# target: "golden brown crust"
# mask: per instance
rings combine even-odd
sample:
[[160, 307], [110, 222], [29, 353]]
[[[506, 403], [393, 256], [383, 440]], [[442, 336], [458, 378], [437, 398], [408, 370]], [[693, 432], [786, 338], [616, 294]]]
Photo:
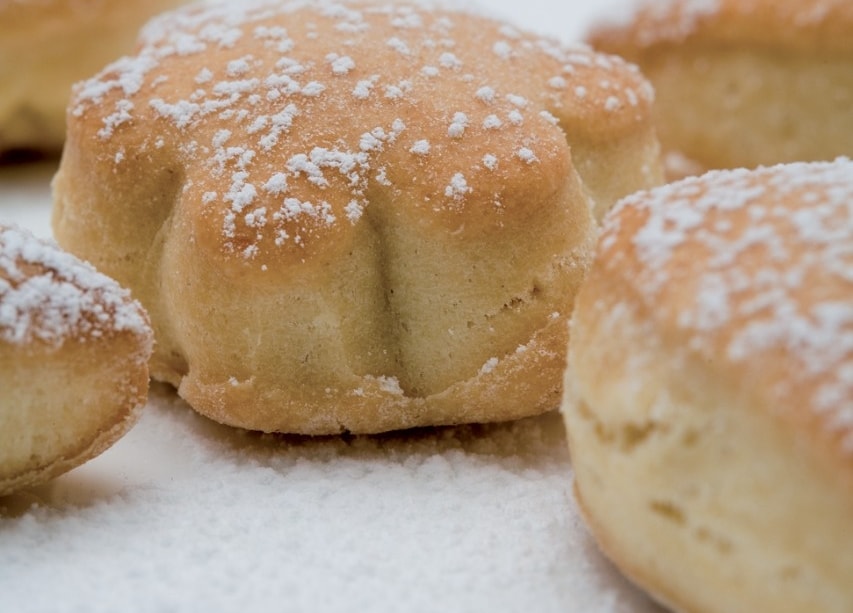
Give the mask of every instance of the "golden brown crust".
[[843, 158], [835, 163], [782, 165], [766, 169], [716, 172], [627, 198], [605, 228], [595, 266], [599, 273], [618, 279], [627, 302], [638, 305], [654, 321], [672, 347], [689, 347], [730, 377], [746, 377], [763, 398], [757, 402], [814, 439], [815, 449], [833, 450], [843, 472], [853, 471], [853, 385], [845, 371], [853, 366], [853, 288], [847, 272], [853, 264], [847, 245], [853, 234], [853, 163]]
[[[199, 410], [219, 420], [249, 428], [309, 433], [367, 432], [419, 425], [505, 419], [554, 408], [565, 354], [552, 355], [554, 321], [565, 321], [597, 231], [591, 208], [602, 215], [621, 195], [660, 180], [657, 146], [650, 122], [651, 89], [637, 71], [620, 59], [543, 40], [484, 17], [419, 5], [319, 2], [194, 7], [153, 21], [144, 31], [137, 56], [117, 63], [78, 87], [69, 109], [69, 139], [56, 182], [55, 230], [60, 242], [132, 287], [151, 312], [158, 340], [152, 375], [172, 383]], [[524, 370], [535, 372], [527, 386], [507, 387]], [[490, 406], [495, 388], [508, 392]]]
[[[649, 143], [652, 89], [636, 69], [617, 57], [596, 53], [583, 46], [567, 48], [480, 16], [435, 10], [419, 14], [416, 5], [390, 8], [351, 1], [344, 10], [325, 2], [312, 9], [297, 3], [273, 3], [273, 17], [265, 17], [265, 8], [197, 7], [152, 21], [143, 32], [137, 57], [116, 63], [77, 87], [69, 107], [73, 145], [98, 151], [98, 163], [121, 173], [132, 151], [184, 170], [193, 180], [186, 185], [186, 199], [204, 203], [193, 210], [206, 220], [198, 225], [202, 240], [229, 255], [256, 260], [259, 266], [284, 257], [300, 260], [313, 256], [317, 239], [324, 254], [347, 225], [326, 222], [358, 215], [370, 189], [387, 188], [385, 198], [406, 195], [423, 222], [457, 229], [462, 212], [467, 216], [463, 231], [485, 231], [512, 215], [526, 215], [522, 203], [539, 201], [532, 188], [549, 195], [561, 184], [568, 164], [566, 142], [580, 141], [586, 148], [641, 137]], [[328, 203], [302, 215], [289, 210], [264, 224], [233, 220], [235, 209], [284, 189], [276, 180], [282, 173], [289, 176], [285, 195], [302, 203]], [[245, 23], [262, 33], [244, 33], [236, 43], [205, 39], [222, 23]], [[249, 173], [222, 193], [222, 185], [233, 171]], [[426, 23], [413, 27], [400, 22], [409, 14], [422, 15]], [[649, 156], [646, 183], [655, 184], [654, 156]], [[483, 158], [498, 153], [501, 161], [492, 170]], [[399, 172], [381, 181], [372, 176], [383, 169]], [[505, 200], [514, 204], [495, 216], [495, 204]], [[428, 153], [418, 153], [417, 143], [428, 143]], [[461, 172], [466, 184], [453, 184], [455, 175]], [[360, 16], [347, 22], [347, 9]], [[286, 51], [298, 43], [298, 54]]]
[[80, 261], [24, 231], [0, 226], [0, 389], [4, 389], [0, 404], [0, 495], [53, 478], [103, 452], [132, 426], [146, 400], [148, 387], [148, 361], [153, 349], [153, 339], [146, 313], [117, 284]]
[[[199, 412], [221, 423], [240, 427], [272, 431], [320, 434], [347, 432], [378, 432], [429, 425], [446, 425], [489, 422], [514, 419], [541, 413], [552, 409], [559, 404], [561, 393], [560, 379], [565, 368], [566, 318], [556, 318], [536, 333], [531, 341], [508, 356], [486, 362], [478, 375], [455, 383], [438, 393], [423, 398], [406, 394], [396, 380], [380, 376], [353, 377], [349, 388], [318, 388], [296, 391], [258, 385], [254, 379], [206, 385], [195, 378], [185, 377], [180, 382], [179, 393]], [[506, 403], [508, 398], [523, 397], [525, 402]], [[317, 411], [316, 406], [323, 406], [325, 410]]]

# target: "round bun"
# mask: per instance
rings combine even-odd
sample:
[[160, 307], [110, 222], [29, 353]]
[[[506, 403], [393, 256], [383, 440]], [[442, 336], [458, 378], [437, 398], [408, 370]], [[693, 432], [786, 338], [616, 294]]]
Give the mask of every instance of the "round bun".
[[847, 612], [853, 605], [853, 402], [853, 163], [842, 159], [835, 162], [792, 164], [754, 170], [718, 171], [627, 197], [607, 217], [595, 261], [572, 316], [564, 409], [579, 501], [601, 546], [627, 574], [666, 603], [681, 611]]
[[139, 28], [147, 19], [159, 12], [181, 4], [176, 0], [148, 0], [144, 2], [126, 2], [119, 0], [14, 0], [0, 3], [0, 101], [0, 153], [16, 149], [26, 149], [57, 153], [61, 149], [65, 134], [65, 112], [72, 84], [98, 70], [107, 62], [131, 50]]
[[588, 36], [593, 46], [636, 62], [656, 89], [655, 116], [670, 176], [696, 173], [704, 169], [746, 167], [807, 160], [830, 160], [853, 152], [853, 45], [853, 4], [847, 0], [641, 0], [619, 22], [601, 23]]
[[122, 436], [135, 422], [138, 410], [145, 404], [148, 390], [148, 363], [153, 347], [153, 335], [142, 307], [129, 298], [128, 292], [84, 263], [18, 228], [0, 226], [0, 407], [0, 496], [50, 479], [98, 455]]
[[152, 365], [153, 377], [171, 382], [195, 409], [217, 421], [252, 429], [313, 434], [377, 432], [415, 426], [501, 420], [539, 413], [559, 406], [565, 360], [566, 320], [597, 236], [593, 208], [602, 213], [622, 195], [659, 181], [658, 149], [650, 119], [650, 88], [636, 69], [615, 58], [533, 37], [486, 17], [407, 4], [267, 2], [195, 6], [150, 22], [135, 58], [120, 61], [78, 87], [71, 103], [69, 139], [55, 184], [54, 226], [59, 242], [129, 286], [152, 314], [158, 346]]

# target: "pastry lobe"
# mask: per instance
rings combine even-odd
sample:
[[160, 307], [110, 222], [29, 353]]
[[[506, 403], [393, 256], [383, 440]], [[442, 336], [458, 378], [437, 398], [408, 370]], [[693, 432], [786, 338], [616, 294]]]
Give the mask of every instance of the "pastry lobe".
[[148, 362], [153, 350], [153, 337], [145, 311], [117, 284], [78, 259], [20, 229], [0, 226], [0, 389], [4, 390], [0, 402], [0, 495], [51, 479], [98, 455], [122, 436], [134, 423], [148, 396]]
[[597, 234], [595, 215], [601, 215], [622, 195], [660, 180], [657, 142], [650, 121], [651, 89], [637, 71], [619, 58], [555, 44], [481, 16], [414, 5], [261, 3], [199, 5], [162, 16], [145, 27], [136, 56], [121, 59], [78, 87], [69, 107], [69, 139], [56, 183], [55, 229], [59, 242], [131, 287], [150, 311], [159, 345], [152, 363], [153, 377], [173, 383], [194, 408], [220, 421], [253, 429], [306, 433], [375, 432], [412, 426], [506, 419], [541, 412], [557, 405], [565, 356], [565, 322]]

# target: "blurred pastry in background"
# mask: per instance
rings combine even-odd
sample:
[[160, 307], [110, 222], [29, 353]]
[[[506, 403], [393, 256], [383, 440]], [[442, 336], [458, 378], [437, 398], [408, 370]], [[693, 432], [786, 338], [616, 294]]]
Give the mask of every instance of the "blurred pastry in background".
[[620, 55], [639, 65], [656, 89], [655, 117], [669, 175], [673, 178], [716, 168], [752, 167], [785, 162], [826, 160], [853, 155], [853, 2], [846, 0], [637, 0], [630, 11], [593, 27], [587, 40], [597, 49]]
[[107, 62], [131, 51], [139, 29], [146, 20], [157, 13], [182, 3], [178, 0], [121, 1], [117, 0], [12, 0], [0, 2], [0, 127], [0, 156], [18, 150], [58, 154], [65, 137], [65, 112], [73, 83], [94, 73]]

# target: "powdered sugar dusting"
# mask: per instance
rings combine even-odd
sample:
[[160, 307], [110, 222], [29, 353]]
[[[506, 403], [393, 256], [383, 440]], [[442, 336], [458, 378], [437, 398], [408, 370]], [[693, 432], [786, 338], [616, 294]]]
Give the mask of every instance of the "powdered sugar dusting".
[[[797, 386], [806, 380], [814, 390], [809, 403], [831, 431], [845, 431], [844, 445], [853, 453], [853, 326], [853, 163], [841, 158], [833, 163], [792, 164], [763, 169], [714, 172], [624, 199], [608, 220], [602, 243], [604, 251], [614, 250], [613, 237], [620, 232], [620, 216], [642, 212], [644, 219], [631, 240], [642, 266], [640, 276], [633, 281], [652, 304], [673, 287], [692, 286], [689, 303], [680, 299], [677, 325], [688, 334], [692, 348], [700, 350], [722, 341], [727, 358], [734, 363], [747, 363], [782, 350], [794, 361], [790, 385]], [[781, 396], [792, 390], [779, 390]]]
[[462, 67], [462, 63], [459, 59], [454, 53], [448, 52], [443, 52], [439, 58], [439, 65], [444, 68], [457, 70]]
[[419, 155], [427, 155], [429, 152], [431, 147], [429, 141], [425, 139], [423, 139], [415, 142], [410, 149], [410, 152]]
[[462, 112], [456, 112], [448, 129], [448, 135], [452, 138], [460, 138], [462, 137], [469, 122], [468, 116]]
[[342, 56], [339, 56], [334, 53], [326, 57], [332, 67], [332, 72], [337, 75], [341, 75], [346, 74], [356, 67], [354, 60], [350, 57], [346, 55]]
[[479, 373], [482, 375], [491, 373], [497, 366], [499, 362], [499, 358], [493, 357], [487, 360], [480, 369]]
[[6, 602], [20, 613], [85, 610], [92, 613], [202, 610], [207, 612], [313, 610], [321, 600], [324, 612], [339, 613], [354, 609], [384, 613], [401, 610], [424, 613], [436, 610], [514, 612], [533, 604], [539, 613], [556, 613], [577, 607], [588, 613], [658, 613], [658, 609], [604, 560], [581, 521], [571, 493], [571, 467], [560, 417], [555, 413], [501, 425], [450, 428], [355, 439], [258, 436], [211, 424], [158, 385], [137, 426], [107, 453], [40, 490], [0, 502], [14, 511], [0, 514], [0, 586]]
[[[146, 148], [171, 152], [186, 169], [200, 167], [210, 185], [185, 191], [185, 200], [203, 207], [204, 214], [220, 220], [224, 251], [250, 261], [280, 250], [304, 252], [306, 245], [345, 222], [357, 224], [368, 210], [370, 189], [398, 189], [391, 177], [410, 174], [395, 171], [401, 146], [425, 165], [437, 164], [436, 150], [455, 152], [430, 194], [414, 205], [438, 211], [461, 211], [473, 197], [498, 202], [498, 188], [477, 173], [497, 169], [502, 161], [530, 164], [545, 160], [541, 140], [565, 140], [562, 117], [582, 118], [597, 110], [642, 118], [641, 103], [651, 101], [651, 88], [620, 59], [599, 55], [583, 45], [568, 47], [477, 16], [478, 37], [457, 41], [454, 33], [470, 26], [471, 14], [424, 5], [288, 0], [255, 0], [239, 4], [229, 1], [200, 3], [153, 19], [143, 31], [138, 55], [117, 61], [91, 79], [75, 86], [72, 106], [74, 116], [92, 112], [101, 121], [97, 134], [118, 164], [132, 148], [143, 155]], [[404, 144], [396, 138], [404, 128], [388, 124], [388, 116], [398, 108], [416, 109]], [[468, 151], [485, 130], [505, 144], [491, 148], [488, 158]], [[464, 91], [466, 95], [441, 108], [444, 88]], [[547, 66], [531, 81], [528, 66]], [[586, 95], [580, 104], [572, 93], [582, 87]]]
[[67, 339], [73, 336], [80, 338], [108, 336], [115, 331], [128, 331], [150, 340], [151, 332], [141, 306], [130, 299], [129, 293], [112, 280], [99, 273], [91, 266], [62, 251], [55, 246], [35, 238], [27, 231], [13, 227], [0, 227], [0, 340], [6, 343], [20, 345], [37, 342], [59, 347]]
[[528, 164], [531, 164], [539, 161], [534, 152], [530, 148], [526, 147], [522, 147], [516, 150], [515, 155], [520, 159]]
[[461, 173], [455, 173], [451, 179], [445, 190], [445, 194], [447, 197], [457, 201], [463, 200], [466, 194], [472, 191], [472, 188], [468, 185], [464, 175]]

